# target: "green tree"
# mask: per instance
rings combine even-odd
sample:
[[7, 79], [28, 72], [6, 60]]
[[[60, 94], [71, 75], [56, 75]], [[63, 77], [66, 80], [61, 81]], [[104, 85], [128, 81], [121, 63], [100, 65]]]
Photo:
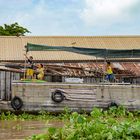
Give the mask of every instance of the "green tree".
[[9, 25], [5, 24], [3, 25], [5, 26], [0, 26], [0, 35], [3, 36], [23, 36], [26, 34], [24, 33], [29, 33], [31, 32], [27, 29], [21, 26], [16, 22], [14, 23]]

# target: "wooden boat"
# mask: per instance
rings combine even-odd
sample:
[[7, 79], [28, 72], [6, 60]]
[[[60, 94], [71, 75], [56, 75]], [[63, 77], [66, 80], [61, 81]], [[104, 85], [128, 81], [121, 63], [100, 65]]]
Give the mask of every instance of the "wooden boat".
[[38, 82], [34, 81], [30, 82], [20, 81], [14, 81], [12, 84], [12, 100], [8, 102], [4, 102], [0, 104], [1, 108], [2, 109], [15, 111], [13, 110], [20, 111], [29, 111], [33, 112], [42, 110], [52, 112], [63, 112], [65, 107], [69, 108], [72, 111], [76, 111], [80, 112], [83, 111], [90, 112], [93, 108], [94, 107], [98, 107], [106, 109], [112, 106], [115, 106], [122, 105], [130, 110], [139, 110], [140, 108], [140, 86], [136, 85], [124, 84], [100, 84], [96, 85], [90, 84], [74, 84], [58, 83]]

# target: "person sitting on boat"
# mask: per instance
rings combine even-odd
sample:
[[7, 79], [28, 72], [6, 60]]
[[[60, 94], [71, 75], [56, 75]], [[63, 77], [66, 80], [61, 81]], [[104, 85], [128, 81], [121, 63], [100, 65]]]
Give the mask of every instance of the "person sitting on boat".
[[27, 64], [28, 64], [27, 68], [28, 68], [26, 72], [26, 75], [29, 80], [29, 78], [33, 79], [34, 75], [34, 68], [33, 57], [31, 56], [29, 56], [29, 59], [25, 53], [25, 55], [27, 59]]
[[44, 68], [43, 64], [38, 64], [37, 67], [38, 67], [36, 71], [38, 74], [37, 75], [37, 79], [42, 80], [43, 80], [44, 76]]
[[107, 62], [106, 72], [107, 76], [106, 74], [106, 78], [109, 82], [113, 82], [114, 78], [114, 76], [111, 64], [110, 62]]

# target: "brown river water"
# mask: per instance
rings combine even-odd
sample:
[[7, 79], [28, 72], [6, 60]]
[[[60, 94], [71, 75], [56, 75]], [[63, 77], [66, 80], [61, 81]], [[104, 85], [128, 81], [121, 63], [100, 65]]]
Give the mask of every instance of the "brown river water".
[[33, 135], [34, 134], [47, 133], [47, 128], [50, 127], [62, 127], [63, 125], [63, 123], [59, 121], [57, 121], [53, 120], [48, 122], [46, 121], [0, 121], [0, 140], [22, 140], [28, 137]]

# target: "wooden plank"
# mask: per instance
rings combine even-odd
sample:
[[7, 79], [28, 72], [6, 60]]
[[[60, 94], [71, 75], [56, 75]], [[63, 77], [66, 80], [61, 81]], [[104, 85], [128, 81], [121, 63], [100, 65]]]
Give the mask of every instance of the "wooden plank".
[[51, 72], [59, 75], [64, 75], [62, 73], [52, 69], [50, 69]]
[[82, 95], [80, 94], [88, 95], [92, 95], [96, 94], [96, 88], [94, 89], [89, 90], [87, 89], [62, 89], [56, 88], [58, 89], [51, 89], [51, 92], [54, 92], [55, 90], [59, 90], [67, 94], [79, 94]]
[[68, 101], [66, 100], [60, 103], [56, 103], [52, 101], [53, 102], [43, 102], [45, 103], [38, 102], [26, 102], [25, 105], [33, 105], [44, 106], [58, 108], [62, 108], [67, 107], [65, 106], [72, 108], [73, 107], [77, 107], [92, 108], [94, 105], [99, 106], [108, 106], [110, 102], [106, 102], [102, 101], [102, 102], [93, 101], [87, 102], [89, 101], [82, 102], [78, 101], [80, 102], [74, 101]]
[[0, 100], [2, 100], [1, 97], [1, 70], [0, 73]]
[[18, 73], [13, 73], [12, 80], [20, 80], [20, 74]]
[[19, 69], [11, 68], [6, 67], [4, 66], [0, 66], [0, 71], [7, 71], [19, 73], [23, 73], [23, 71]]
[[1, 71], [1, 99], [4, 100], [5, 100], [6, 89], [5, 80], [6, 80], [5, 77], [5, 71]]
[[12, 80], [16, 80], [16, 75], [13, 71], [11, 74]]
[[94, 98], [82, 98], [70, 97], [66, 97], [67, 100], [76, 101], [92, 101], [96, 100], [95, 96]]
[[6, 72], [6, 100], [10, 100], [11, 96], [11, 72]]

